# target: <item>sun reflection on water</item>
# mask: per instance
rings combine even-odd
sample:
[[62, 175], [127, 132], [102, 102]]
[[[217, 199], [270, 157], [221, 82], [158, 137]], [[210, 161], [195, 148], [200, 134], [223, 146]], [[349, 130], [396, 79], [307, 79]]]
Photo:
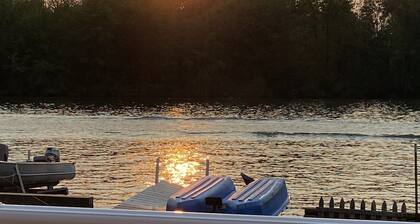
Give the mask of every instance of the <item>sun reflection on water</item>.
[[193, 175], [197, 173], [197, 171], [196, 167], [200, 165], [198, 162], [190, 162], [176, 163], [177, 161], [176, 162], [168, 164], [166, 169], [171, 175], [169, 180], [173, 183], [177, 183], [184, 186], [188, 184], [187, 182], [186, 184], [186, 178]]
[[169, 150], [163, 157], [162, 166], [163, 164], [162, 174], [162, 178], [167, 180], [172, 183], [181, 184], [179, 185], [185, 186], [198, 179], [197, 175], [203, 170], [203, 162], [202, 155], [195, 152], [194, 148], [186, 144], [181, 144], [179, 145], [175, 145], [169, 149]]

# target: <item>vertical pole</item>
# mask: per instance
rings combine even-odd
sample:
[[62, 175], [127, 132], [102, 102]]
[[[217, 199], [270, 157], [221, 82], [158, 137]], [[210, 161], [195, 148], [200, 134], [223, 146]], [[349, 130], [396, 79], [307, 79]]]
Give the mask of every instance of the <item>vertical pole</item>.
[[16, 171], [20, 185], [22, 193], [26, 193], [26, 192], [23, 182], [20, 172], [19, 168], [17, 163], [16, 162], [15, 167]]
[[160, 171], [160, 158], [157, 158], [156, 163], [155, 178], [155, 184], [158, 184], [159, 183]]
[[209, 176], [210, 163], [209, 158], [206, 158], [205, 165], [206, 167], [205, 172], [205, 176]]
[[28, 158], [27, 156], [27, 162], [30, 162], [31, 160], [31, 150], [28, 150], [28, 156], [27, 154]]
[[414, 157], [415, 179], [415, 210], [416, 220], [418, 216], [418, 175], [417, 158], [417, 144], [415, 144], [414, 147]]

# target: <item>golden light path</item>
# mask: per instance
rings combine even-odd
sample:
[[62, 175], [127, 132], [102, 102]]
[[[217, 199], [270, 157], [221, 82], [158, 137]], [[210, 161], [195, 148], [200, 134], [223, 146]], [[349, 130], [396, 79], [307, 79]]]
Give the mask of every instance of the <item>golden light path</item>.
[[203, 156], [195, 152], [194, 148], [186, 143], [181, 143], [175, 145], [163, 155], [162, 160], [162, 178], [172, 183], [181, 184], [179, 185], [185, 186], [195, 181], [203, 175], [198, 175], [202, 172], [204, 176], [204, 161]]
[[170, 182], [175, 183], [177, 183], [184, 186], [188, 184], [187, 182], [186, 184], [186, 178], [193, 175], [197, 173], [197, 171], [196, 167], [199, 166], [199, 162], [183, 162], [175, 160], [169, 163], [166, 168], [167, 171], [170, 175]]

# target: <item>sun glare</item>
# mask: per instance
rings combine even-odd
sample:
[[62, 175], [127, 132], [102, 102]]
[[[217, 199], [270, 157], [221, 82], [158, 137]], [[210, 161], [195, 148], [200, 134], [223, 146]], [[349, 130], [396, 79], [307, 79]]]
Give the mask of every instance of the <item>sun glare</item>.
[[200, 156], [195, 153], [193, 148], [189, 146], [185, 145], [175, 145], [164, 157], [162, 163], [165, 168], [162, 171], [162, 177], [172, 183], [181, 184], [179, 185], [185, 186], [189, 184], [195, 180], [194, 176], [199, 173], [202, 169], [203, 164]]
[[196, 169], [199, 164], [198, 162], [185, 162], [177, 163], [181, 161], [172, 161], [171, 163], [167, 165], [167, 170], [171, 175], [170, 179], [172, 183], [177, 183], [184, 186], [186, 185], [185, 178], [189, 176], [191, 176], [197, 173], [197, 169]]

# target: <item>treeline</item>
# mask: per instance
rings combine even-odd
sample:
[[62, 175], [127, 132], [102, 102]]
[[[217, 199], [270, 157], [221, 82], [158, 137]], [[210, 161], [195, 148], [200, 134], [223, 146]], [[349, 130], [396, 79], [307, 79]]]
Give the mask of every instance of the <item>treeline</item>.
[[420, 0], [362, 0], [354, 2], [350, 0], [47, 0], [0, 0], [0, 96], [78, 96], [192, 97], [313, 98], [392, 98], [420, 98]]

